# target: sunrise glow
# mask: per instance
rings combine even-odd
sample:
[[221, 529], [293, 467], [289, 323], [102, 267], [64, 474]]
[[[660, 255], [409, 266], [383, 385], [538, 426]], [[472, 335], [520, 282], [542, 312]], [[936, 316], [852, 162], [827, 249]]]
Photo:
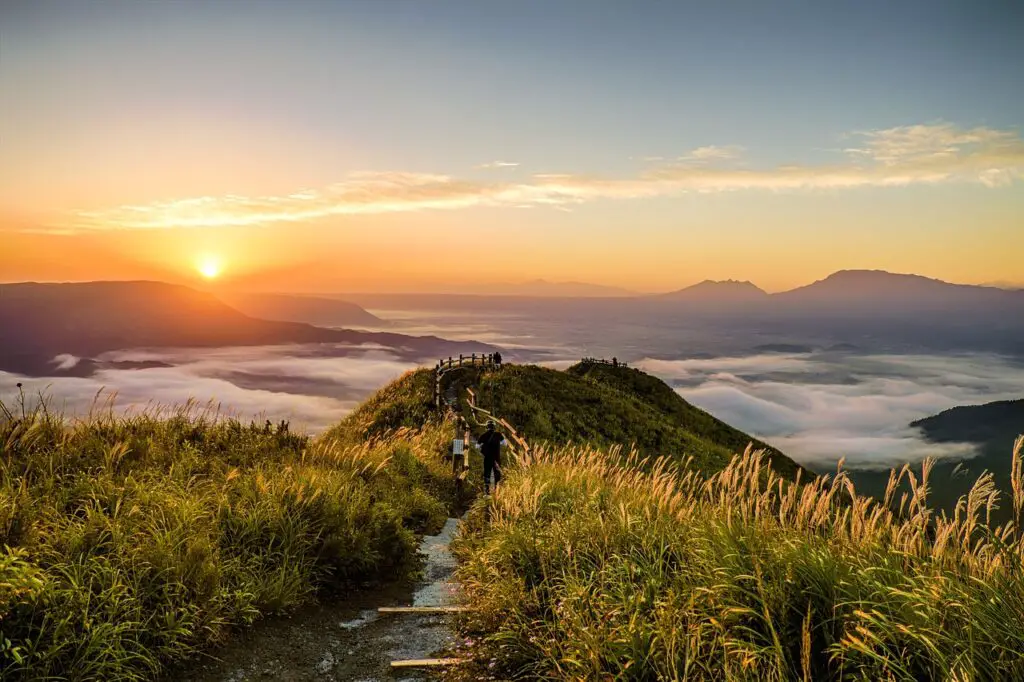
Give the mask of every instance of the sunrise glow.
[[[1024, 285], [1019, 255], [1024, 249], [1024, 92], [1012, 64], [1022, 62], [1018, 12], [978, 14], [979, 25], [966, 23], [960, 9], [920, 2], [881, 16], [856, 4], [841, 12], [824, 3], [789, 13], [751, 1], [751, 15], [719, 3], [666, 3], [640, 11], [626, 3], [604, 12], [580, 0], [553, 13], [503, 2], [483, 10], [478, 3], [373, 3], [297, 1], [282, 3], [194, 3], [71, 3], [81, 15], [43, 3], [0, 3], [4, 43], [0, 79], [18, 97], [3, 104], [0, 168], [0, 281], [161, 280], [305, 293], [390, 292], [472, 293], [534, 281], [572, 282], [661, 294], [709, 279], [748, 280], [771, 292], [793, 289], [842, 269], [884, 269], [968, 284]], [[476, 245], [457, 260], [452, 244]], [[74, 117], [58, 95], [77, 98]], [[267, 45], [283, 46], [281, 59], [268, 57]]]
[[209, 255], [205, 255], [198, 260], [196, 264], [196, 269], [203, 278], [210, 280], [217, 278], [222, 272], [223, 268], [222, 261], [217, 256]]

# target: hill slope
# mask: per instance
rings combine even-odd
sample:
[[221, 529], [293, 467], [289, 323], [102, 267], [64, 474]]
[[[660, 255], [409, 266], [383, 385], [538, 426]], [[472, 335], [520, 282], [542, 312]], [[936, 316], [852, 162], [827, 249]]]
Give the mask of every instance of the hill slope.
[[[1016, 438], [1024, 432], [1024, 399], [1008, 401], [1000, 401], [974, 406], [955, 407], [932, 416], [912, 422], [910, 426], [921, 430], [925, 439], [932, 443], [963, 443], [975, 445], [974, 452], [965, 458], [957, 457], [944, 457], [937, 460], [929, 478], [930, 502], [935, 509], [953, 513], [960, 497], [967, 494], [977, 477], [986, 471], [992, 473], [993, 481], [1003, 501], [991, 514], [996, 522], [1010, 520], [1011, 506], [1005, 502], [1012, 494], [1011, 475], [1011, 455]], [[888, 471], [856, 470], [848, 473], [861, 493], [881, 497], [888, 481]]]
[[350, 326], [361, 326], [378, 327], [384, 324], [382, 320], [358, 305], [342, 300], [322, 297], [280, 294], [238, 293], [217, 293], [218, 298], [227, 304], [247, 315], [267, 320], [295, 322], [300, 322], [327, 327]]
[[911, 422], [911, 426], [921, 429], [931, 442], [968, 442], [980, 445], [992, 445], [997, 448], [1005, 455], [1010, 449], [1016, 437], [1024, 431], [1024, 399], [1016, 400], [998, 401], [975, 406], [961, 406], [946, 410], [936, 415]]
[[[530, 365], [507, 365], [498, 370], [462, 370], [446, 377], [444, 386], [455, 385], [463, 397], [466, 385], [475, 387], [479, 406], [507, 419], [530, 443], [589, 444], [600, 447], [620, 445], [625, 448], [635, 445], [642, 455], [680, 457], [693, 456], [695, 466], [705, 473], [721, 470], [733, 455], [753, 441], [755, 448], [768, 448], [775, 471], [792, 478], [800, 467], [787, 456], [688, 403], [659, 379], [634, 369], [586, 362], [561, 371]], [[353, 439], [372, 438], [394, 428], [414, 427], [436, 418], [432, 405], [432, 371], [422, 370], [410, 373], [382, 390], [335, 428], [334, 435], [346, 434]]]

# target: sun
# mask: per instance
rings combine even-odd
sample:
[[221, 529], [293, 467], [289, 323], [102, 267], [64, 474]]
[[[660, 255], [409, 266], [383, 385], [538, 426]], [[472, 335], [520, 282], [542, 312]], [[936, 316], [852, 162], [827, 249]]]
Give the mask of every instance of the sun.
[[206, 279], [211, 280], [217, 278], [223, 270], [223, 266], [220, 258], [213, 255], [204, 255], [197, 261], [196, 266], [197, 271]]

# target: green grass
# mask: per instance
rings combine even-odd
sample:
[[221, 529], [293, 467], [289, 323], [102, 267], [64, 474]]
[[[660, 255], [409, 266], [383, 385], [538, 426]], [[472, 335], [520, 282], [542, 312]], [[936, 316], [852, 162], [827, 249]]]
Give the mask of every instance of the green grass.
[[[586, 444], [606, 449], [617, 445], [629, 449], [635, 446], [642, 454], [657, 458], [692, 459], [697, 469], [709, 474], [724, 468], [733, 454], [753, 442], [758, 448], [764, 444], [689, 404], [659, 379], [630, 368], [581, 362], [564, 372], [530, 365], [508, 365], [497, 371], [484, 371], [471, 378], [478, 382], [478, 398], [481, 406], [490, 410], [493, 395], [494, 412], [506, 419], [532, 444]], [[791, 479], [801, 467], [784, 455], [772, 449], [770, 455], [773, 469]]]
[[999, 527], [986, 526], [987, 511], [999, 501], [989, 476], [981, 478], [953, 517], [935, 516], [929, 509], [926, 484], [930, 462], [918, 478], [905, 468], [899, 476], [911, 479], [912, 496], [881, 505], [855, 494], [844, 475], [795, 487], [768, 473], [760, 453], [737, 456], [727, 468], [708, 478], [664, 462], [652, 466], [589, 448], [542, 450], [508, 471], [503, 489], [476, 504], [457, 547], [466, 599], [480, 610], [462, 623], [466, 633], [483, 641], [475, 655], [492, 659], [498, 672], [523, 679], [626, 680], [1024, 680], [1024, 547], [1020, 539], [1024, 478], [1019, 440], [1013, 456], [1014, 497], [1007, 503], [1016, 522]]
[[744, 451], [748, 445], [764, 450], [776, 460], [773, 468], [787, 476], [795, 476], [798, 466], [769, 445], [731, 426], [689, 403], [662, 380], [636, 369], [597, 362], [581, 362], [565, 370], [568, 374], [582, 378], [618, 392], [626, 399], [632, 398], [649, 405], [679, 428], [705, 441], [713, 443], [726, 449], [731, 457], [732, 453]]
[[265, 615], [282, 613], [327, 591], [339, 598], [357, 582], [404, 578], [416, 570], [417, 534], [440, 528], [453, 502], [449, 470], [439, 456], [451, 437], [450, 429], [436, 424], [421, 431], [401, 430], [383, 438], [351, 442], [335, 436], [314, 440], [289, 432], [287, 424], [259, 425], [220, 420], [191, 405], [171, 413], [119, 417], [103, 414], [72, 423], [41, 410], [0, 414], [0, 675], [3, 679], [148, 680], [168, 665], [224, 640], [231, 631]]
[[378, 391], [327, 433], [328, 437], [349, 442], [361, 442], [367, 439], [379, 437], [396, 429], [403, 428], [419, 429], [426, 425], [436, 425], [441, 421], [434, 406], [433, 397], [434, 375], [431, 369], [422, 368], [407, 373]]
[[[642, 454], [679, 460], [690, 458], [702, 472], [710, 473], [724, 468], [733, 454], [751, 444], [768, 450], [772, 468], [788, 479], [803, 469], [787, 456], [688, 403], [661, 380], [634, 369], [593, 363], [580, 363], [563, 372], [532, 365], [505, 365], [499, 370], [470, 368], [446, 374], [443, 387], [455, 386], [466, 415], [465, 388], [472, 385], [477, 394], [479, 406], [505, 418], [528, 442], [557, 444], [584, 443], [603, 448], [636, 447]], [[438, 423], [438, 415], [433, 406], [433, 372], [425, 368], [408, 373], [376, 394], [329, 432], [331, 436], [351, 443], [381, 435], [391, 429]]]

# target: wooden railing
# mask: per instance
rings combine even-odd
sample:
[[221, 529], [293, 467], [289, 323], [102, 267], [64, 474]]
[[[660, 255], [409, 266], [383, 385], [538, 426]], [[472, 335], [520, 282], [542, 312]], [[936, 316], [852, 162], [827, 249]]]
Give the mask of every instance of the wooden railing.
[[581, 359], [581, 363], [601, 364], [622, 367], [628, 367], [627, 362], [620, 361], [616, 358], [609, 360], [603, 358], [585, 357]]
[[446, 359], [441, 359], [435, 367], [435, 372], [440, 372], [451, 369], [476, 366], [485, 367], [493, 367], [500, 362], [500, 355], [498, 356], [499, 360], [496, 361], [495, 354], [476, 354], [466, 355], [460, 354], [458, 358], [450, 357]]
[[443, 376], [450, 371], [475, 367], [486, 368], [499, 367], [501, 360], [500, 354], [493, 353], [489, 354], [477, 354], [465, 355], [461, 354], [456, 358], [452, 356], [440, 360], [434, 369], [435, 378], [434, 387], [434, 403], [437, 410], [442, 410], [442, 394], [441, 385]]

